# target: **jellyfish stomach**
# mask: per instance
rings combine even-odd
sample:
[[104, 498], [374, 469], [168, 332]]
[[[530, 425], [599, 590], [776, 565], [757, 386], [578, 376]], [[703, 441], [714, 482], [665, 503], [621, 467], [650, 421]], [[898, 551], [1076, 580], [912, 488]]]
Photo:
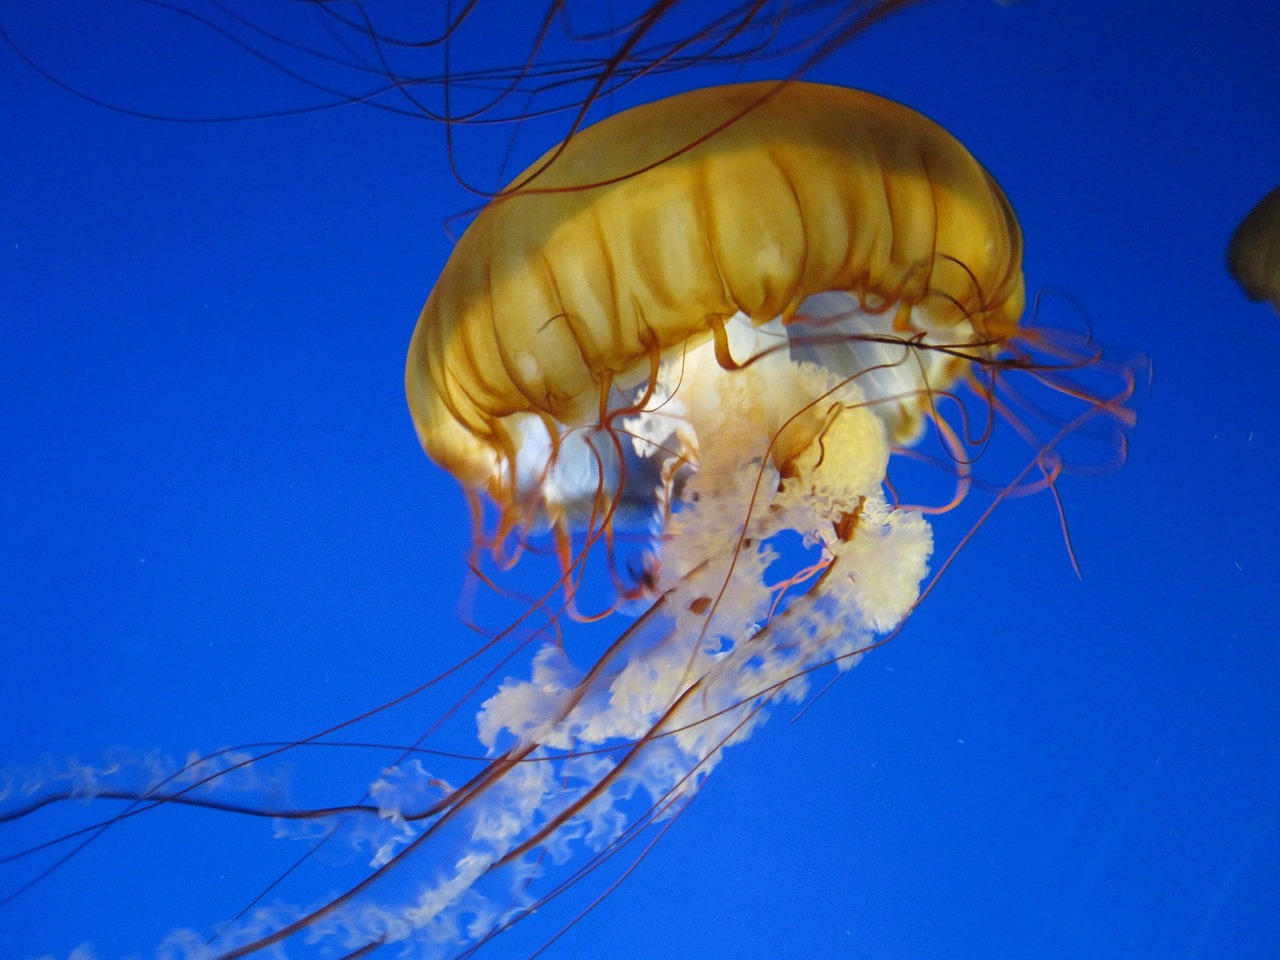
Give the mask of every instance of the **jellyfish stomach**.
[[[479, 737], [491, 751], [534, 745], [550, 771], [548, 791], [528, 805], [527, 834], [504, 857], [544, 847], [561, 859], [577, 839], [596, 852], [622, 841], [637, 821], [651, 822], [678, 811], [720, 760], [724, 748], [748, 738], [767, 716], [769, 704], [804, 697], [809, 673], [828, 663], [846, 669], [908, 614], [917, 599], [932, 548], [931, 527], [918, 513], [890, 507], [881, 491], [889, 456], [887, 403], [870, 402], [859, 378], [792, 355], [787, 331], [780, 322], [758, 328], [739, 315], [724, 324], [727, 346], [742, 361], [727, 369], [711, 341], [664, 361], [656, 384], [645, 385], [646, 408], [622, 418], [607, 438], [603, 426], [584, 429], [581, 460], [545, 471], [545, 493], [560, 511], [582, 503], [598, 518], [602, 487], [614, 498], [641, 501], [640, 476], [655, 513], [653, 604], [586, 670], [572, 663], [572, 644], [548, 643], [536, 654], [529, 680], [506, 681], [478, 714]], [[868, 380], [885, 399], [918, 389], [923, 364], [903, 364], [880, 339], [872, 339], [867, 358], [846, 347], [838, 362], [903, 371]], [[890, 320], [858, 314], [862, 328]], [[562, 458], [572, 455], [572, 443], [552, 445]], [[844, 297], [837, 305], [848, 316], [851, 300]]]

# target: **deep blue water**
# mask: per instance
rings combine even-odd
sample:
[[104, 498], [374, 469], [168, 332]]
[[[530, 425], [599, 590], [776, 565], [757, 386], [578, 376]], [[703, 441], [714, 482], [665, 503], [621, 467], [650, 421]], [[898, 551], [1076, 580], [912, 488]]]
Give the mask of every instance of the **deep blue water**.
[[[1108, 348], [1150, 361], [1127, 464], [1112, 476], [1065, 480], [1060, 489], [1083, 579], [1074, 576], [1049, 498], [1020, 499], [999, 508], [895, 641], [866, 660], [791, 725], [784, 715], [731, 756], [631, 879], [557, 945], [552, 955], [621, 958], [1260, 958], [1280, 955], [1280, 555], [1274, 502], [1280, 443], [1274, 400], [1280, 316], [1239, 296], [1222, 265], [1232, 226], [1280, 177], [1280, 22], [1266, 0], [1206, 4], [945, 0], [893, 16], [808, 75], [885, 94], [934, 117], [967, 145], [1005, 188], [1024, 226], [1029, 289], [1067, 290]], [[418, 310], [450, 248], [444, 221], [474, 202], [448, 170], [440, 126], [360, 107], [227, 124], [176, 124], [125, 116], [67, 95], [0, 48], [3, 177], [0, 221], [0, 767], [25, 768], [99, 762], [108, 751], [182, 753], [251, 740], [300, 737], [407, 689], [474, 642], [455, 619], [469, 529], [457, 486], [422, 456], [403, 405], [402, 356]], [[87, 941], [97, 957], [145, 956], [171, 928], [225, 920], [297, 853], [263, 824], [161, 811], [117, 828], [0, 912], [0, 957], [66, 956]], [[322, 100], [181, 20], [63, 3], [47, 8], [4, 2], [0, 24], [60, 76], [126, 104], [203, 116]], [[458, 143], [459, 168], [490, 184], [510, 129]], [[551, 126], [528, 125], [513, 148], [517, 167], [548, 145]], [[15, 847], [58, 831], [54, 817], [3, 828]], [[679, 74], [619, 96], [619, 107], [690, 83]], [[770, 75], [766, 64], [701, 73], [700, 83]], [[502, 36], [456, 52], [503, 63]], [[492, 951], [521, 957], [542, 941], [532, 934]], [[6, 890], [33, 874], [26, 861], [4, 867]], [[568, 907], [541, 922], [544, 938], [573, 915]], [[939, 520], [940, 543], [964, 532]]]

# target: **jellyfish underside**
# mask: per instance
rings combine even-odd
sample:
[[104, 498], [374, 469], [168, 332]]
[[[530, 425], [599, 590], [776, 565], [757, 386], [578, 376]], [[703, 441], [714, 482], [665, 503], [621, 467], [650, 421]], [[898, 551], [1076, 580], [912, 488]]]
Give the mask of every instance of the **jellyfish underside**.
[[[918, 512], [890, 507], [881, 490], [890, 452], [887, 424], [897, 419], [900, 399], [920, 393], [920, 368], [878, 341], [869, 341], [866, 357], [839, 336], [826, 364], [794, 355], [823, 353], [799, 340], [796, 350], [780, 319], [758, 327], [740, 315], [725, 324], [725, 341], [739, 366], [727, 370], [710, 340], [664, 361], [655, 381], [636, 388], [645, 402], [607, 425], [564, 429], [554, 441], [527, 442], [544, 424], [528, 419], [525, 445], [547, 469], [528, 472], [542, 503], [564, 523], [604, 525], [623, 508], [650, 521], [654, 537], [649, 591], [655, 599], [626, 645], [586, 675], [575, 674], [562, 644], [546, 645], [531, 684], [508, 684], [486, 704], [479, 721], [485, 746], [534, 742], [560, 751], [599, 746], [613, 740], [646, 741], [695, 782], [643, 783], [655, 801], [681, 797], [713, 767], [719, 748], [746, 736], [762, 715], [753, 699], [776, 692], [799, 696], [805, 671], [819, 661], [846, 662], [873, 637], [895, 627], [916, 598], [931, 547], [930, 529]], [[806, 577], [808, 591], [782, 604], [772, 540], [783, 532], [796, 533], [821, 556]], [[863, 313], [848, 295], [813, 297], [811, 307], [839, 307], [834, 326], [866, 327], [883, 318]], [[878, 374], [880, 393], [868, 394], [860, 385], [869, 369]], [[522, 698], [536, 689], [543, 705], [531, 712]]]

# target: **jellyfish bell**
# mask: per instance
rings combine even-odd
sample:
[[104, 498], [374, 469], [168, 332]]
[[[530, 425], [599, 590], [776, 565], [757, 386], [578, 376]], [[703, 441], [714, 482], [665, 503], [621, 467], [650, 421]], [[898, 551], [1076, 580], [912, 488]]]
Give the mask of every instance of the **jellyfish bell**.
[[[485, 490], [509, 521], [529, 520], [532, 510], [558, 517], [570, 501], [593, 498], [596, 467], [579, 468], [571, 450], [589, 450], [600, 468], [610, 461], [595, 442], [557, 449], [567, 436], [604, 428], [632, 406], [642, 420], [644, 405], [629, 393], [666, 393], [665, 379], [709, 350], [726, 375], [741, 365], [752, 342], [779, 361], [825, 362], [829, 371], [871, 395], [865, 400], [895, 442], [916, 436], [930, 402], [924, 383], [943, 390], [965, 369], [967, 357], [995, 349], [1015, 329], [1023, 307], [1020, 233], [1004, 193], [956, 141], [922, 116], [879, 97], [831, 86], [797, 82], [749, 84], [696, 91], [634, 109], [576, 134], [515, 181], [519, 186], [488, 206], [464, 234], [425, 305], [410, 347], [405, 384], [414, 421], [426, 452], [472, 490]], [[813, 439], [827, 412], [814, 406], [776, 437], [782, 421], [766, 425], [775, 468]], [[908, 349], [931, 341], [940, 349]]]
[[1250, 301], [1267, 301], [1280, 313], [1280, 187], [1276, 187], [1263, 197], [1241, 221], [1231, 236], [1226, 252], [1227, 270]]

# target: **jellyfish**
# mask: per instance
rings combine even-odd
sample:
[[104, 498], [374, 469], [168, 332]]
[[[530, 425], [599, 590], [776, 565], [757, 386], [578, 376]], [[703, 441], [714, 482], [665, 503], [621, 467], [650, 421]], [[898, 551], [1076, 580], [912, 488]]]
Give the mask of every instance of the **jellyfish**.
[[[1093, 347], [1023, 323], [1022, 237], [1011, 205], [993, 178], [950, 134], [910, 109], [866, 92], [791, 80], [703, 88], [634, 108], [577, 132], [516, 177], [467, 227], [429, 295], [411, 338], [404, 377], [409, 410], [425, 453], [460, 482], [474, 518], [473, 574], [497, 594], [505, 571], [545, 553], [553, 573], [513, 621], [489, 636], [476, 656], [502, 650], [449, 715], [474, 702], [475, 757], [433, 754], [428, 730], [381, 770], [360, 802], [308, 810], [250, 807], [226, 787], [264, 758], [325, 741], [331, 730], [299, 743], [199, 758], [139, 789], [109, 791], [131, 805], [120, 820], [157, 806], [183, 803], [324, 826], [323, 844], [344, 831], [370, 853], [366, 872], [346, 889], [300, 906], [250, 910], [212, 936], [182, 939], [191, 956], [233, 958], [267, 953], [283, 943], [326, 943], [352, 957], [388, 952], [467, 957], [539, 909], [611, 867], [622, 877], [685, 808], [731, 747], [749, 739], [774, 710], [805, 700], [816, 674], [845, 671], [899, 630], [925, 592], [935, 537], [928, 517], [954, 508], [985, 483], [973, 466], [1000, 422], [1026, 451], [1024, 466], [994, 490], [988, 509], [1009, 496], [1052, 488], [1068, 466], [1060, 444], [1092, 420], [1128, 426], [1129, 379], [1112, 375], [1112, 390], [1087, 387], [1077, 377], [1107, 368]], [[889, 479], [890, 466], [919, 454], [950, 483], [942, 502], [913, 501]], [[463, 777], [440, 772], [448, 759], [469, 762]], [[590, 627], [604, 628], [604, 642], [580, 639]]]
[[1226, 250], [1227, 270], [1250, 301], [1267, 301], [1280, 312], [1280, 186], [1265, 195], [1239, 223], [1232, 235]]

